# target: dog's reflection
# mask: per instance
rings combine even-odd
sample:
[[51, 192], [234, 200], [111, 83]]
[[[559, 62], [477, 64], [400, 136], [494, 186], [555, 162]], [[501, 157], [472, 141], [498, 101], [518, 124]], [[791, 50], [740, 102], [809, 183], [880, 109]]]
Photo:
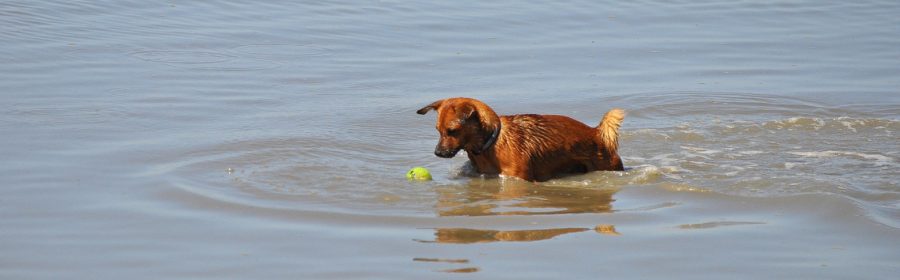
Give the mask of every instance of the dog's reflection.
[[[474, 179], [463, 185], [448, 186], [438, 189], [439, 197], [437, 207], [437, 214], [444, 217], [453, 216], [527, 215], [539, 215], [593, 213], [605, 213], [612, 212], [613, 194], [618, 190], [603, 188], [571, 185], [537, 184], [515, 179]], [[429, 243], [443, 243], [464, 244], [494, 242], [521, 242], [547, 240], [565, 234], [589, 231], [590, 228], [573, 227], [563, 228], [512, 230], [501, 230], [458, 228], [435, 228], [435, 239], [431, 241], [418, 241]], [[613, 225], [603, 225], [595, 226], [594, 231], [603, 235], [620, 236]]]
[[563, 234], [587, 231], [589, 228], [569, 228], [549, 229], [500, 231], [498, 230], [486, 230], [459, 228], [440, 228], [435, 230], [435, 241], [419, 241], [429, 243], [433, 242], [438, 243], [468, 244], [475, 243], [498, 242], [517, 242], [536, 241], [550, 239]]
[[437, 189], [439, 196], [436, 208], [439, 216], [478, 216], [501, 215], [538, 215], [588, 213], [605, 213], [612, 212], [613, 194], [618, 190], [609, 188], [600, 188], [593, 186], [538, 184], [516, 179], [504, 179], [474, 179], [463, 185], [455, 185]]

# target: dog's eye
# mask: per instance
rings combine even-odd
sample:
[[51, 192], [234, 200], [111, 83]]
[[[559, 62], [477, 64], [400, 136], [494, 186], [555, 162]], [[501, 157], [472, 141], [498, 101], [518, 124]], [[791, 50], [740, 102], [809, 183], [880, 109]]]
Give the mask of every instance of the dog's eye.
[[459, 129], [448, 129], [447, 131], [447, 135], [451, 136], [455, 136], [459, 133]]

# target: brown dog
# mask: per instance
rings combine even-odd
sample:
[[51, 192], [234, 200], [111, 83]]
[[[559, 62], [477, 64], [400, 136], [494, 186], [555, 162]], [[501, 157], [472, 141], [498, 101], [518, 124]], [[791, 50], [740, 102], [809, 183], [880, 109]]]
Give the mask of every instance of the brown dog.
[[618, 129], [624, 116], [624, 111], [620, 109], [613, 109], [607, 112], [597, 127], [590, 127], [567, 116], [526, 114], [520, 115], [498, 116], [490, 107], [476, 99], [458, 97], [436, 101], [418, 110], [417, 114], [425, 114], [432, 109], [438, 112], [436, 128], [440, 134], [440, 140], [435, 150], [437, 157], [452, 158], [460, 149], [465, 150], [472, 164], [479, 173], [512, 176], [531, 181], [544, 181], [568, 173], [581, 173], [600, 170], [623, 170], [623, 165], [617, 152], [618, 146]]

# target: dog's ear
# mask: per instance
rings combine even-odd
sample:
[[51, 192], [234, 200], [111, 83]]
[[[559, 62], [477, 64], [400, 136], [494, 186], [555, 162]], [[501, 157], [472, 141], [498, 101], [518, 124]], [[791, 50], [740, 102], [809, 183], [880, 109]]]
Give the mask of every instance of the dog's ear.
[[436, 110], [440, 107], [444, 100], [438, 100], [418, 110], [417, 111], [418, 114], [423, 115], [432, 110]]
[[495, 131], [500, 128], [500, 118], [490, 107], [485, 104], [481, 102], [472, 102], [471, 104], [472, 112], [476, 113], [481, 124], [483, 131], [489, 135]]

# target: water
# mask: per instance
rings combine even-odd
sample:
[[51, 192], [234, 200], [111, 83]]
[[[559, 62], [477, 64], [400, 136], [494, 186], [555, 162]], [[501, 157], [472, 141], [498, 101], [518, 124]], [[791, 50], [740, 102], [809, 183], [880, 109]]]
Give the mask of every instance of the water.
[[[451, 278], [455, 274], [488, 279], [629, 277], [722, 278], [890, 278], [900, 272], [900, 187], [898, 183], [900, 112], [900, 5], [894, 1], [688, 2], [572, 2], [548, 4], [509, 2], [406, 3], [389, 1], [369, 2], [262, 3], [226, 1], [5, 2], [0, 8], [0, 132], [0, 279], [236, 278], [365, 279]], [[417, 116], [415, 109], [450, 95], [480, 98], [501, 114], [526, 113], [565, 114], [592, 125], [612, 106], [629, 111], [622, 128], [621, 153], [629, 171], [589, 173], [532, 185], [514, 179], [466, 177], [465, 158], [438, 159], [431, 152], [437, 140], [433, 115]], [[432, 170], [434, 182], [406, 182], [405, 171], [420, 164]]]

